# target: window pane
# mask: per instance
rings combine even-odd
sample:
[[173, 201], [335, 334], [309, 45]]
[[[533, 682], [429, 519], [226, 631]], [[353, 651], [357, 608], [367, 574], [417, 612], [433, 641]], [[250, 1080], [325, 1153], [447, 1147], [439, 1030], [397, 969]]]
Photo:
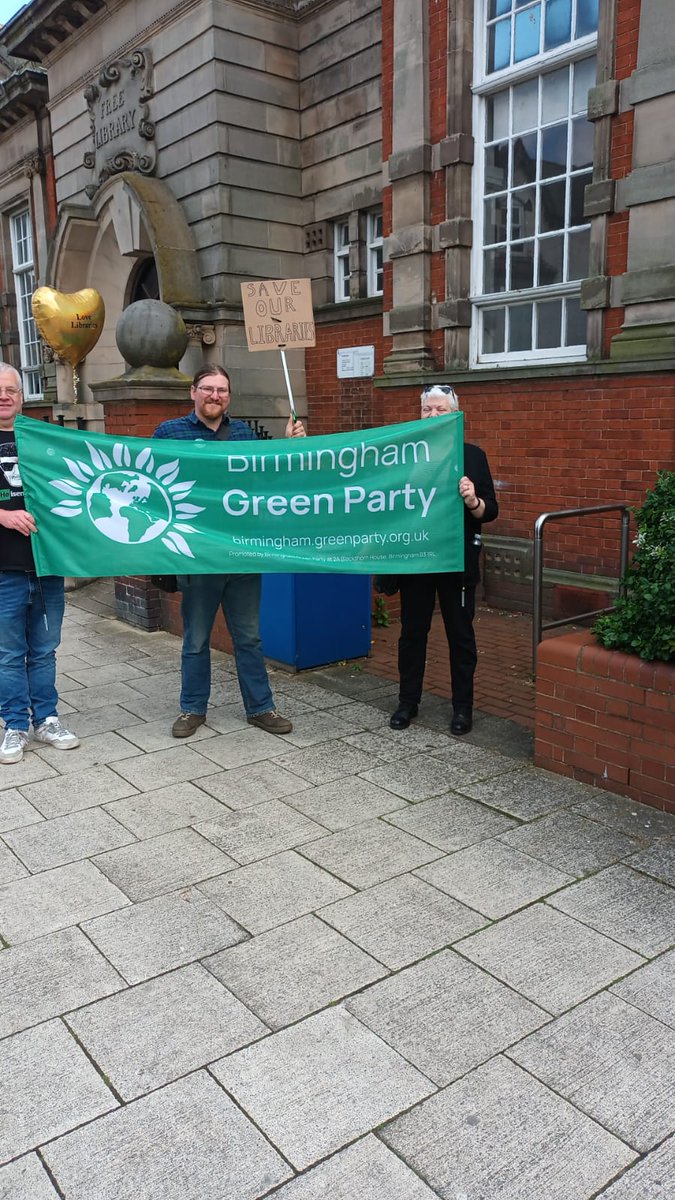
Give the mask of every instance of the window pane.
[[561, 45], [570, 40], [571, 30], [571, 21], [572, 5], [571, 0], [547, 0], [545, 22], [544, 49], [549, 50]]
[[594, 128], [592, 124], [583, 118], [578, 118], [572, 122], [572, 156], [571, 169], [576, 170], [592, 166], [593, 162], [593, 150]]
[[512, 133], [516, 133], [538, 128], [538, 80], [533, 80], [512, 88]]
[[544, 233], [563, 228], [565, 224], [565, 196], [566, 186], [564, 180], [550, 184], [545, 184], [540, 187], [540, 232]]
[[576, 232], [570, 233], [568, 240], [568, 280], [577, 280], [587, 278], [589, 271], [590, 230], [586, 229]]
[[508, 66], [510, 61], [511, 20], [508, 18], [497, 22], [494, 26], [490, 27], [488, 41], [488, 72], [498, 71]]
[[507, 172], [508, 168], [508, 142], [501, 142], [487, 149], [485, 153], [485, 194], [505, 190], [508, 182]]
[[511, 0], [489, 0], [488, 18], [491, 19], [496, 16], [500, 16], [510, 12], [511, 6]]
[[570, 209], [570, 219], [569, 224], [573, 226], [585, 223], [584, 211], [584, 194], [586, 186], [590, 183], [592, 177], [590, 172], [577, 176], [573, 176], [570, 181], [571, 200]]
[[588, 102], [588, 90], [596, 85], [597, 66], [595, 57], [578, 62], [574, 67], [573, 100], [573, 113], [587, 112]]
[[568, 116], [569, 93], [569, 69], [567, 67], [542, 77], [542, 118], [544, 125]]
[[581, 309], [580, 302], [577, 298], [572, 298], [565, 301], [566, 315], [566, 336], [565, 343], [567, 346], [586, 345], [586, 313]]
[[513, 243], [511, 247], [511, 277], [510, 286], [513, 291], [532, 287], [534, 279], [534, 255], [535, 241], [530, 241], [518, 243]]
[[507, 241], [507, 206], [508, 198], [505, 194], [485, 201], [485, 217], [484, 240], [486, 244]]
[[538, 286], [548, 286], [563, 282], [563, 256], [564, 240], [563, 236], [554, 236], [556, 237], [541, 239], [539, 244]]
[[485, 310], [483, 316], [483, 352], [487, 354], [500, 353], [504, 351], [505, 345], [505, 308]]
[[538, 54], [540, 47], [540, 3], [516, 15], [515, 20], [514, 49], [514, 61], [519, 62]]
[[542, 134], [541, 178], [547, 178], [566, 174], [567, 165], [567, 123], [545, 129]]
[[537, 304], [537, 337], [536, 344], [538, 349], [555, 348], [562, 346], [562, 332], [561, 328], [562, 316], [562, 300], [553, 300]]
[[513, 187], [532, 182], [536, 179], [537, 133], [531, 133], [513, 140]]
[[487, 250], [484, 257], [484, 290], [487, 294], [504, 291], [506, 286], [506, 249]]
[[532, 348], [532, 325], [533, 305], [531, 304], [515, 305], [509, 309], [509, 351], [526, 351]]
[[581, 37], [586, 36], [597, 31], [598, 21], [598, 0], [577, 0], [577, 9], [576, 36]]
[[508, 134], [509, 91], [505, 90], [490, 98], [487, 103], [487, 141], [489, 142], [505, 138]]
[[512, 192], [511, 223], [511, 240], [519, 240], [525, 237], [533, 236], [535, 232], [535, 215], [536, 191], [535, 187], [531, 187]]

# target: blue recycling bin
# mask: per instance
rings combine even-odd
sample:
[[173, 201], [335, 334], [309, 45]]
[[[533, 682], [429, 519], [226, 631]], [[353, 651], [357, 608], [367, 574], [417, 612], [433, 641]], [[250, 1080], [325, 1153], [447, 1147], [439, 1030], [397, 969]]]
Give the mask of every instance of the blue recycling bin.
[[264, 575], [260, 620], [263, 651], [268, 658], [298, 670], [369, 655], [371, 640], [371, 581], [368, 575], [310, 574], [279, 573]]

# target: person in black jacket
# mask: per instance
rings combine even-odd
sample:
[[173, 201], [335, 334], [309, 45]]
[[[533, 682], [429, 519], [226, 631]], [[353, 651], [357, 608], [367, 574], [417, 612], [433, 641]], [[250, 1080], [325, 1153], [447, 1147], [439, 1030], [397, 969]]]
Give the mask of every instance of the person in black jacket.
[[[417, 715], [422, 692], [426, 655], [427, 640], [437, 595], [449, 645], [453, 714], [450, 729], [456, 735], [468, 733], [472, 729], [473, 681], [477, 660], [477, 653], [473, 622], [475, 607], [475, 590], [479, 580], [480, 531], [483, 523], [494, 520], [498, 514], [498, 505], [487, 457], [481, 448], [470, 443], [464, 443], [464, 474], [459, 482], [459, 491], [464, 503], [464, 535], [465, 569], [461, 572], [400, 576], [401, 624], [398, 653], [399, 678], [399, 705], [389, 720], [392, 729], [404, 730]], [[458, 399], [453, 387], [435, 384], [421, 393], [421, 415], [423, 419], [459, 411]]]

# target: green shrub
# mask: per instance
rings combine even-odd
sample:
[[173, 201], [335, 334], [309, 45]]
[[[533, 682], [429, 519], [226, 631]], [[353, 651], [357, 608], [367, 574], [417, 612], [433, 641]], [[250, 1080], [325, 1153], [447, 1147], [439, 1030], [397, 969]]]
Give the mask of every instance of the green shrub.
[[670, 661], [675, 658], [675, 471], [660, 471], [653, 490], [648, 492], [642, 508], [633, 510], [637, 528], [635, 554], [623, 580], [626, 592], [618, 599], [616, 609], [596, 622], [593, 631], [599, 642], [608, 649], [616, 649], [635, 654], [644, 659]]

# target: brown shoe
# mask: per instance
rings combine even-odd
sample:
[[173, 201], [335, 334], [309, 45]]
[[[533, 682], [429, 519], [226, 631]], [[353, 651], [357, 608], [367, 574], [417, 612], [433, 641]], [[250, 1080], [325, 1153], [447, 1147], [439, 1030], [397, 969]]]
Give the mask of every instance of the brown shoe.
[[269, 733], [280, 734], [287, 734], [291, 732], [293, 728], [292, 722], [288, 719], [280, 716], [276, 710], [275, 710], [247, 717], [248, 723], [258, 727]]
[[194, 734], [198, 727], [205, 723], [206, 718], [205, 714], [185, 713], [181, 713], [174, 723], [171, 731], [174, 738], [186, 738]]

